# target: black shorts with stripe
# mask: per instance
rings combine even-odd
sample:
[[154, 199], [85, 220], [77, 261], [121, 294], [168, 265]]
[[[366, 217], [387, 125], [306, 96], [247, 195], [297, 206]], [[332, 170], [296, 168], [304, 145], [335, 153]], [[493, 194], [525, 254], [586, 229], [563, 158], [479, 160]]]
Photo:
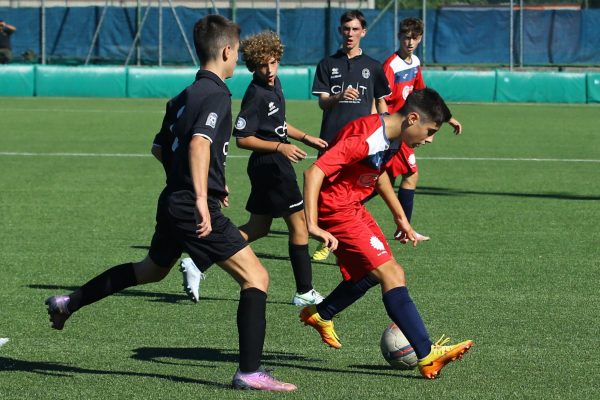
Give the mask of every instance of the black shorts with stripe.
[[251, 184], [251, 192], [246, 205], [246, 210], [254, 214], [269, 215], [275, 218], [287, 216], [302, 210], [304, 206], [302, 195], [298, 185], [294, 169], [290, 161], [283, 155], [279, 153], [262, 153], [254, 152], [250, 157], [247, 169]]
[[149, 253], [150, 258], [158, 265], [162, 267], [169, 267], [181, 256], [182, 252], [186, 251], [201, 271], [205, 271], [213, 264], [228, 259], [248, 245], [235, 225], [226, 217], [222, 213], [218, 198], [209, 195], [208, 204], [211, 220], [212, 231], [207, 237], [198, 238], [196, 232], [197, 223], [195, 216], [195, 196], [193, 192], [185, 190], [170, 193], [165, 190], [159, 198], [157, 209], [155, 232], [153, 236]]

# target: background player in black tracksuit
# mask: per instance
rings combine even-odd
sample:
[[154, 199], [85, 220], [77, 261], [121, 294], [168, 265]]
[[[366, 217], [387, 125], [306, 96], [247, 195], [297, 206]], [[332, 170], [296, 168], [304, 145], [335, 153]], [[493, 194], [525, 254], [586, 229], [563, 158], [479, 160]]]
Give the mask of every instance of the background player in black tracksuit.
[[252, 36], [242, 42], [243, 57], [247, 67], [254, 75], [245, 93], [233, 133], [239, 147], [252, 151], [248, 164], [247, 170], [251, 183], [251, 190], [246, 207], [251, 214], [248, 222], [239, 228], [245, 238], [251, 242], [268, 234], [273, 218], [282, 217], [286, 223], [289, 231], [288, 251], [296, 283], [296, 292], [292, 299], [293, 305], [302, 306], [319, 303], [324, 298], [312, 287], [312, 270], [308, 247], [308, 234], [304, 212], [304, 204], [292, 164], [302, 160], [307, 156], [304, 151], [288, 141], [288, 136], [320, 150], [326, 149], [327, 144], [324, 140], [311, 136], [287, 123], [285, 117], [285, 100], [277, 73], [283, 50], [280, 39], [275, 33], [266, 31]]
[[[233, 75], [238, 57], [240, 29], [238, 25], [218, 15], [208, 15], [194, 25], [194, 43], [202, 66], [196, 77], [196, 81], [185, 89], [173, 102], [179, 106], [173, 129], [177, 139], [171, 166], [168, 171], [167, 184], [158, 200], [155, 230], [148, 255], [140, 262], [123, 264], [110, 268], [70, 294], [50, 297], [46, 301], [53, 329], [61, 329], [73, 312], [128, 287], [162, 280], [185, 250], [201, 269], [216, 263], [230, 274], [240, 285], [240, 297], [237, 315], [240, 354], [239, 366], [231, 382], [235, 388], [277, 391], [289, 391], [297, 389], [295, 385], [279, 381], [260, 366], [266, 329], [266, 303], [269, 275], [233, 223], [221, 213], [220, 199], [227, 195], [224, 170], [231, 130], [231, 94], [223, 80]], [[220, 315], [213, 320], [218, 323]]]
[[[367, 33], [367, 23], [363, 14], [357, 10], [348, 10], [340, 18], [339, 32], [342, 37], [341, 47], [336, 53], [321, 60], [317, 66], [312, 89], [312, 94], [318, 96], [319, 107], [323, 110], [323, 114], [320, 135], [330, 146], [334, 142], [340, 129], [353, 120], [370, 114], [387, 112], [387, 106], [384, 97], [392, 94], [381, 64], [364, 53], [360, 47], [361, 40]], [[329, 248], [322, 245], [314, 252], [312, 259], [316, 261], [325, 260], [329, 254]]]

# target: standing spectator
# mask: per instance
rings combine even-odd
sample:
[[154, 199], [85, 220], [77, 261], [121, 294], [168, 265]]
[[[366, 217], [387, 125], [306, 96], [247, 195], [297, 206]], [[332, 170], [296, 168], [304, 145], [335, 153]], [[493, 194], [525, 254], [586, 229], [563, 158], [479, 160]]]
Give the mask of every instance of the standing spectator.
[[0, 64], [4, 64], [9, 63], [12, 59], [12, 51], [11, 47], [10, 36], [16, 31], [16, 27], [0, 19]]

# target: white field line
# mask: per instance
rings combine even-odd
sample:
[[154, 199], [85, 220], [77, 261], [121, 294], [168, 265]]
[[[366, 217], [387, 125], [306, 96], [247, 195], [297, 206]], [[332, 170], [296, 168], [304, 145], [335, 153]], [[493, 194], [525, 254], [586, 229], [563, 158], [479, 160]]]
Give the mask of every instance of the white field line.
[[[419, 157], [418, 160], [433, 160], [456, 161], [501, 161], [534, 162], [558, 162], [581, 163], [600, 163], [600, 159], [568, 159], [546, 158], [513, 158], [491, 157]], [[152, 154], [134, 153], [81, 153], [75, 152], [71, 153], [63, 152], [50, 153], [38, 152], [0, 152], [0, 156], [20, 156], [43, 157], [133, 157], [152, 157]], [[248, 158], [250, 155], [229, 155], [228, 158]], [[317, 156], [308, 156], [307, 159], [315, 159]]]

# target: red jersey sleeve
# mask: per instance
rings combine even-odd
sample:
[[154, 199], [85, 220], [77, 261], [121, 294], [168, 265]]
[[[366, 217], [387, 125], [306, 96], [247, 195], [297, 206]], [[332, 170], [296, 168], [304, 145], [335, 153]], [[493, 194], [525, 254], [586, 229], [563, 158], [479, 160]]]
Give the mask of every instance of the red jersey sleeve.
[[339, 140], [319, 158], [315, 163], [324, 173], [326, 177], [329, 181], [333, 181], [344, 166], [351, 165], [364, 159], [368, 152], [368, 145], [365, 141], [363, 135], [353, 133], [361, 131], [356, 125], [361, 125], [361, 120], [356, 120], [346, 126], [340, 132]]

